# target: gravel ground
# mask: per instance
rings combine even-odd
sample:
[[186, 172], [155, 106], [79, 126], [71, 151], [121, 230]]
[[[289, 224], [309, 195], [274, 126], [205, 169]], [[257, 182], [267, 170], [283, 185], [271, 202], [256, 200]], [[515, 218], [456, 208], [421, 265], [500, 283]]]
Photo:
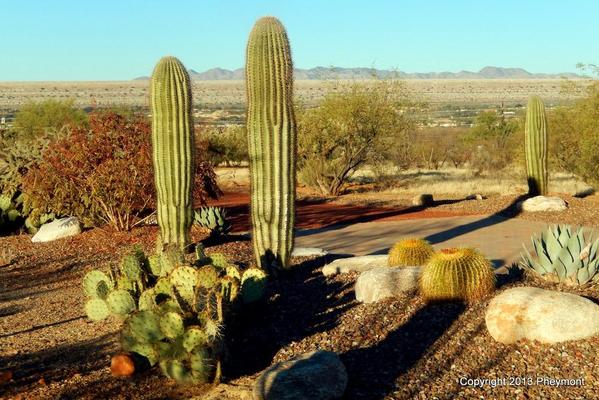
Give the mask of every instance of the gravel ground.
[[[157, 371], [148, 371], [128, 380], [111, 378], [108, 367], [111, 355], [118, 351], [117, 335], [119, 321], [113, 318], [106, 323], [89, 323], [82, 314], [84, 298], [79, 282], [86, 271], [115, 260], [135, 242], [151, 251], [157, 232], [157, 227], [144, 227], [127, 234], [94, 229], [73, 238], [45, 244], [32, 244], [26, 235], [0, 238], [0, 247], [11, 248], [13, 262], [0, 268], [0, 371], [12, 371], [13, 381], [0, 383], [0, 399], [177, 399], [182, 398], [245, 399], [253, 377], [270, 364], [310, 350], [326, 349], [338, 352], [347, 368], [350, 379], [346, 399], [451, 399], [455, 398], [514, 399], [526, 398], [569, 399], [593, 399], [599, 392], [599, 379], [596, 373], [599, 363], [599, 338], [556, 345], [523, 342], [508, 346], [495, 343], [484, 327], [484, 312], [489, 299], [469, 307], [456, 303], [428, 305], [416, 294], [402, 296], [375, 304], [363, 305], [355, 301], [353, 290], [356, 274], [325, 278], [319, 269], [333, 257], [294, 259], [294, 271], [270, 284], [266, 301], [239, 314], [227, 333], [230, 353], [224, 365], [227, 384], [218, 386], [209, 398], [207, 386], [176, 387]], [[251, 245], [246, 239], [210, 246], [207, 252], [222, 251], [237, 263], [251, 264]], [[480, 388], [460, 385], [460, 378], [506, 378], [506, 385]], [[537, 384], [537, 377], [584, 379], [584, 385], [577, 387], [559, 387]], [[506, 277], [501, 288], [523, 284], [556, 288], [548, 284], [525, 278], [508, 282]], [[577, 292], [598, 301], [599, 288], [588, 288]], [[522, 378], [534, 380], [532, 385], [521, 384]], [[195, 231], [194, 240], [203, 238], [203, 232]]]

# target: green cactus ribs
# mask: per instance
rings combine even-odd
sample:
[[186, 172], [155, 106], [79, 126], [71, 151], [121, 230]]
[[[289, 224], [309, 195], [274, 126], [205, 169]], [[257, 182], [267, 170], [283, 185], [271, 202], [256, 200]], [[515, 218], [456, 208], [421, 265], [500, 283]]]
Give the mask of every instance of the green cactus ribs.
[[292, 62], [290, 48], [286, 32], [282, 24], [274, 17], [265, 17], [258, 20], [251, 31], [247, 45], [246, 66], [248, 151], [250, 164], [251, 186], [251, 213], [254, 252], [258, 266], [263, 269], [280, 268], [289, 268], [289, 261], [293, 245], [295, 211], [296, 151], [296, 124], [292, 101], [293, 89]]
[[157, 199], [157, 213], [163, 247], [177, 247], [183, 250], [190, 242], [189, 232], [193, 220], [192, 199], [192, 190], [194, 167], [194, 142], [192, 116], [191, 112], [192, 98], [189, 74], [182, 63], [174, 57], [164, 57], [157, 63], [151, 79], [152, 136], [153, 158]]
[[420, 292], [427, 301], [459, 301], [476, 302], [491, 293], [495, 288], [496, 278], [491, 263], [481, 254], [474, 249], [466, 248], [443, 249], [432, 256], [424, 268], [420, 280]]
[[548, 179], [547, 164], [547, 124], [544, 104], [540, 98], [536, 96], [532, 96], [529, 100], [527, 108], [525, 131], [525, 147], [527, 178], [529, 189], [529, 194], [533, 196], [547, 194]]

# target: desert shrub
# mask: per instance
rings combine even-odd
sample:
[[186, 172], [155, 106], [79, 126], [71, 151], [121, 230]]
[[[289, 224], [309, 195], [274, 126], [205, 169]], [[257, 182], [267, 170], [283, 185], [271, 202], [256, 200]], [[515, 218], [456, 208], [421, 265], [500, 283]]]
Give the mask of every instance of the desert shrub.
[[244, 126], [232, 125], [228, 125], [225, 127], [207, 127], [202, 134], [203, 138], [207, 141], [207, 147], [206, 158], [214, 167], [223, 164], [228, 166], [237, 165], [248, 161], [248, 151], [246, 130]]
[[[26, 203], [38, 213], [51, 212], [57, 215], [72, 215], [78, 217], [85, 226], [97, 226], [106, 223], [118, 230], [129, 230], [137, 221], [139, 216], [155, 206], [155, 194], [151, 154], [150, 125], [146, 118], [139, 117], [127, 118], [113, 112], [99, 112], [90, 115], [89, 129], [81, 126], [73, 127], [66, 137], [51, 142], [43, 153], [42, 160], [26, 174], [23, 183]], [[205, 202], [207, 196], [215, 196], [218, 191], [213, 170], [207, 163], [200, 159], [197, 163], [196, 184], [194, 198], [201, 203]]]
[[412, 128], [413, 122], [402, 112], [408, 104], [403, 85], [397, 81], [378, 81], [374, 83], [354, 83], [326, 95], [317, 108], [303, 109], [298, 112], [298, 148], [299, 180], [304, 184], [318, 190], [324, 195], [339, 195], [348, 180], [359, 167], [379, 157], [397, 143], [405, 140], [407, 132]]
[[561, 169], [575, 174], [590, 184], [599, 188], [599, 83], [595, 83], [588, 88], [587, 96], [578, 101], [574, 105], [561, 107], [548, 113], [548, 127], [550, 162]]
[[29, 139], [44, 134], [50, 134], [58, 132], [66, 126], [81, 125], [86, 125], [87, 121], [87, 116], [84, 111], [75, 107], [73, 99], [63, 100], [58, 100], [51, 99], [40, 102], [31, 101], [23, 105], [20, 110], [16, 113], [14, 123], [15, 130], [21, 139]]
[[521, 150], [518, 132], [522, 131], [519, 125], [520, 123], [518, 119], [505, 119], [502, 114], [494, 111], [485, 111], [478, 115], [474, 124], [467, 136], [466, 141], [473, 149], [470, 165], [477, 173], [502, 170], [510, 165], [514, 160], [517, 151]]

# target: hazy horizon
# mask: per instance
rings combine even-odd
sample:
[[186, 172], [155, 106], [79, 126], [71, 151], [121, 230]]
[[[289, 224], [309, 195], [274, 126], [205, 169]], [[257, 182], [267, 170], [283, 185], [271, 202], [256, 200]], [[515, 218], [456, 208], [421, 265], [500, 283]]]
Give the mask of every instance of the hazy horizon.
[[599, 3], [579, 0], [568, 3], [568, 8], [538, 0], [521, 3], [515, 0], [496, 2], [389, 1], [385, 0], [367, 2], [354, 0], [320, 2], [315, 0], [278, 2], [232, 0], [225, 3], [209, 0], [201, 3], [185, 0], [168, 2], [129, 0], [94, 3], [74, 3], [67, 0], [57, 0], [49, 3], [26, 1], [4, 3], [0, 36], [6, 40], [0, 49], [4, 62], [0, 63], [0, 81], [125, 81], [149, 75], [158, 59], [168, 53], [179, 57], [188, 68], [198, 71], [220, 68], [232, 70], [243, 66], [247, 36], [256, 19], [264, 15], [276, 15], [286, 26], [292, 46], [295, 67], [302, 69], [323, 67], [394, 69], [409, 73], [477, 71], [486, 66], [524, 69], [532, 73], [577, 73], [576, 63], [597, 63], [599, 27], [594, 21], [599, 11]]

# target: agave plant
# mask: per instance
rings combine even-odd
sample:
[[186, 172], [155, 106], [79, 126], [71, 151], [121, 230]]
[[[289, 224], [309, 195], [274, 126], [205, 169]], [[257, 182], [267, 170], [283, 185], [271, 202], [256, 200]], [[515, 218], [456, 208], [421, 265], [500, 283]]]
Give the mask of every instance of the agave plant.
[[587, 283], [599, 281], [599, 259], [597, 251], [599, 247], [599, 240], [593, 241], [590, 235], [587, 242], [582, 227], [575, 231], [568, 225], [558, 225], [550, 227], [537, 238], [533, 236], [532, 240], [535, 256], [531, 256], [528, 250], [524, 247], [525, 252], [522, 256], [521, 266], [527, 270], [533, 271], [544, 279], [555, 282], [559, 282], [571, 285], [583, 285]]
[[227, 219], [227, 215], [226, 210], [220, 207], [202, 207], [194, 212], [194, 222], [203, 227], [210, 229], [210, 234], [213, 236], [219, 236], [228, 234], [231, 229], [231, 225]]

